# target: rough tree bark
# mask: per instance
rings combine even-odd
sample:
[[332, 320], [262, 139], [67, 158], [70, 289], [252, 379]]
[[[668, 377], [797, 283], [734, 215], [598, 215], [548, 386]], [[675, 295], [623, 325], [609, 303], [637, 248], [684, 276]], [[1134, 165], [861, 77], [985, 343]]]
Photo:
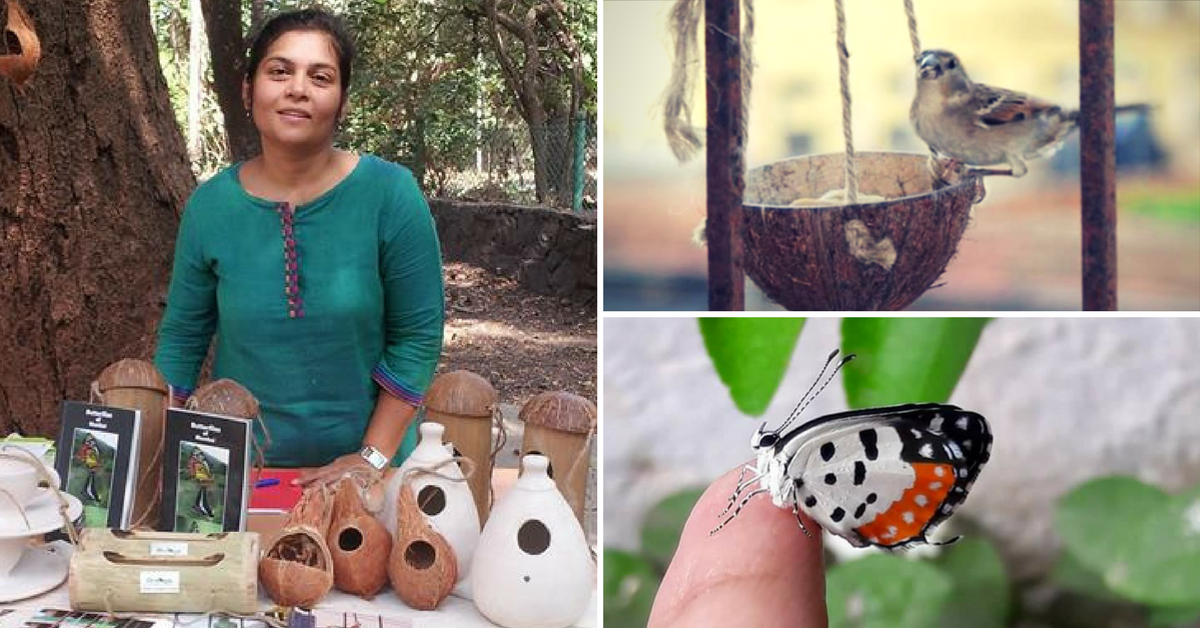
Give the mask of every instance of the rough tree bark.
[[43, 55], [33, 77], [19, 90], [0, 76], [0, 434], [15, 431], [52, 436], [57, 431], [59, 402], [64, 399], [86, 399], [89, 384], [105, 365], [123, 357], [149, 357], [163, 304], [179, 213], [194, 181], [159, 66], [147, 2], [120, 0], [5, 0], [21, 3], [33, 20]]
[[[537, 0], [530, 2], [523, 16], [500, 10], [497, 0], [482, 0], [488, 22], [489, 35], [506, 83], [514, 98], [518, 111], [528, 126], [534, 158], [536, 191], [539, 201], [562, 207], [570, 207], [572, 194], [572, 138], [584, 87], [582, 56], [566, 22], [566, 9], [560, 0]], [[569, 75], [570, 85], [567, 107], [554, 95], [563, 74]], [[552, 150], [550, 134], [564, 129], [565, 136], [557, 138], [560, 150]], [[516, 41], [510, 43], [504, 41], [510, 37]]]
[[243, 161], [260, 153], [258, 134], [243, 105], [241, 90], [246, 68], [245, 57], [246, 50], [241, 25], [241, 3], [224, 0], [201, 0], [213, 71], [214, 87], [225, 124], [227, 153], [232, 161]]

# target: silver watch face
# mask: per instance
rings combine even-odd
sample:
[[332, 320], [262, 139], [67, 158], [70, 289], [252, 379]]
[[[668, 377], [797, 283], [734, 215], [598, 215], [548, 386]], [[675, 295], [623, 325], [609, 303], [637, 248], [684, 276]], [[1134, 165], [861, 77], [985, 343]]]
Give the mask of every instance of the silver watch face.
[[388, 461], [387, 457], [373, 447], [367, 446], [360, 451], [360, 454], [365, 461], [377, 470], [383, 469], [386, 465]]

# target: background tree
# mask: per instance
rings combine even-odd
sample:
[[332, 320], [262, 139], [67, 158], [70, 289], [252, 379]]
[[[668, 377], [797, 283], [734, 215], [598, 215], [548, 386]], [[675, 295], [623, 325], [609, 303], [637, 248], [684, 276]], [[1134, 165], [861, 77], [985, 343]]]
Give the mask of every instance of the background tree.
[[123, 0], [18, 0], [32, 20], [41, 48], [41, 59], [32, 78], [20, 89], [0, 75], [0, 331], [0, 433], [54, 434], [60, 399], [87, 399], [87, 386], [104, 366], [121, 357], [149, 357], [162, 308], [180, 210], [195, 182], [159, 66], [148, 3]]
[[229, 161], [243, 161], [258, 154], [260, 150], [258, 133], [246, 111], [242, 99], [242, 84], [245, 76], [247, 48], [242, 27], [243, 17], [241, 3], [227, 0], [201, 0], [206, 32], [211, 56], [212, 84], [222, 113], [226, 141], [227, 157]]
[[[502, 7], [500, 0], [482, 0], [494, 53], [510, 93], [528, 127], [534, 159], [535, 177], [538, 201], [570, 206], [572, 187], [572, 132], [585, 90], [582, 51], [571, 26], [567, 5], [561, 0], [511, 0]], [[583, 13], [590, 10], [580, 2], [571, 7]]]

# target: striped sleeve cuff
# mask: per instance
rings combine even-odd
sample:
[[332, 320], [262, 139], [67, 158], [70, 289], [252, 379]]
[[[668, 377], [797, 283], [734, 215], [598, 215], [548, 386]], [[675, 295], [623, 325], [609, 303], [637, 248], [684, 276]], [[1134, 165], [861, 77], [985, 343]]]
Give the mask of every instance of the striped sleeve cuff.
[[171, 385], [170, 389], [172, 398], [178, 407], [184, 407], [185, 403], [192, 395], [195, 389]]
[[381, 362], [372, 370], [372, 378], [378, 385], [393, 395], [415, 406], [419, 406], [423, 403], [424, 393], [415, 391], [403, 383], [386, 369]]

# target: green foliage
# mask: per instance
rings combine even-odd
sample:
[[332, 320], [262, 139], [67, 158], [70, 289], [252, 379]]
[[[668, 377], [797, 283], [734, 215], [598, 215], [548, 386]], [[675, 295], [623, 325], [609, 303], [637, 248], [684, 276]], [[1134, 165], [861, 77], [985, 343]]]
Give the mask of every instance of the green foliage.
[[783, 377], [804, 322], [804, 318], [701, 318], [699, 323], [705, 346], [722, 381], [729, 389], [736, 406], [744, 413], [757, 416], [765, 412]]
[[976, 318], [847, 318], [842, 321], [842, 346], [845, 353], [858, 355], [856, 359], [845, 367], [843, 375], [849, 405], [853, 408], [862, 408], [912, 402], [944, 402], [948, 400], [972, 353], [988, 319]]
[[[343, 17], [355, 38], [358, 51], [346, 120], [339, 129], [338, 144], [352, 150], [373, 153], [411, 167], [431, 196], [470, 196], [479, 200], [535, 202], [530, 132], [503, 77], [486, 30], [486, 18], [480, 0], [446, 0], [438, 2], [403, 0], [325, 0], [319, 4]], [[160, 63], [180, 128], [187, 132], [189, 14], [187, 0], [151, 0], [152, 17], [158, 39]], [[565, 0], [567, 27], [584, 55], [584, 91], [581, 109], [587, 116], [593, 138], [596, 112], [596, 44], [597, 4], [595, 0]], [[213, 91], [211, 69], [205, 67], [201, 100], [201, 148], [192, 169], [203, 177], [226, 163], [223, 119]], [[280, 12], [314, 5], [310, 0], [264, 0], [265, 18]], [[538, 78], [547, 91], [561, 91], [571, 78], [560, 73], [540, 72]], [[252, 33], [249, 2], [243, 5], [243, 28], [248, 46]], [[555, 53], [553, 40], [542, 55]]]
[[940, 626], [946, 628], [969, 626], [973, 628], [1003, 628], [1010, 612], [1009, 587], [1002, 561], [993, 544], [979, 536], [963, 539], [937, 557], [932, 563], [950, 577], [953, 584], [953, 591], [942, 611]]
[[613, 628], [633, 628], [645, 626], [651, 611], [661, 576], [643, 557], [617, 550], [605, 549], [604, 554], [604, 625]]
[[685, 523], [696, 503], [705, 490], [702, 488], [680, 491], [668, 497], [655, 506], [647, 515], [642, 528], [641, 546], [644, 554], [657, 568], [664, 571], [669, 564], [678, 545], [679, 539]]
[[943, 627], [1002, 628], [1010, 611], [1008, 584], [1002, 562], [992, 543], [977, 537], [964, 540], [944, 550], [934, 560], [911, 560], [894, 554], [880, 554], [833, 566], [827, 572], [827, 603], [831, 627], [880, 628], [922, 628]]
[[1146, 190], [1142, 191], [1121, 193], [1118, 200], [1121, 210], [1133, 214], [1162, 220], [1195, 225], [1200, 223], [1200, 193], [1187, 191], [1170, 193]]
[[1200, 615], [1200, 491], [1199, 486], [1174, 496], [1129, 477], [1109, 477], [1086, 482], [1061, 499], [1057, 510], [1056, 525], [1067, 552], [1052, 573], [1053, 579], [1063, 586], [1099, 599], [1121, 599], [1149, 606], [1149, 619], [1152, 626], [1185, 625]]
[[880, 554], [833, 566], [828, 570], [826, 586], [827, 604], [830, 628], [928, 628], [936, 621], [953, 588], [950, 578], [928, 562], [907, 560], [898, 556]]

